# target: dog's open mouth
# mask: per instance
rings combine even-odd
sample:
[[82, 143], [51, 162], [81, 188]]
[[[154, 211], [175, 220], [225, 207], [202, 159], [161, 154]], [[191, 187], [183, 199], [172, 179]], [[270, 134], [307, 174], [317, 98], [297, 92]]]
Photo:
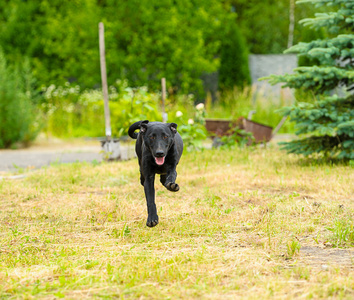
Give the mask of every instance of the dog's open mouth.
[[157, 165], [163, 165], [165, 160], [165, 157], [155, 157], [155, 161]]

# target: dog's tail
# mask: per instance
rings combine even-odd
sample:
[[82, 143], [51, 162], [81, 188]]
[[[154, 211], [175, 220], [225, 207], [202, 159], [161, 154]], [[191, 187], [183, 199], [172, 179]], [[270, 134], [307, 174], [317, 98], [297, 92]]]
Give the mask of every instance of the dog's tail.
[[142, 123], [146, 124], [150, 121], [146, 120], [143, 120], [145, 121], [140, 121], [136, 122], [129, 127], [128, 133], [131, 138], [136, 139], [137, 139], [138, 135], [138, 134], [135, 132], [138, 128], [139, 130]]

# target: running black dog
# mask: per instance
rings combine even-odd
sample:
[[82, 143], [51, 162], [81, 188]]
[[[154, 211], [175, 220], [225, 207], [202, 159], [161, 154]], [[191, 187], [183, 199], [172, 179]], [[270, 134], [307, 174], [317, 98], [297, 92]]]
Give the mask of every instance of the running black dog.
[[[179, 191], [179, 186], [175, 181], [177, 176], [176, 167], [179, 161], [183, 151], [183, 142], [181, 137], [177, 130], [177, 124], [173, 123], [150, 122], [147, 120], [137, 122], [131, 125], [128, 131], [129, 136], [134, 139], [137, 139], [135, 148], [140, 168], [140, 181], [144, 188], [147, 203], [148, 217], [146, 225], [150, 227], [155, 227], [158, 223], [158, 218], [155, 201], [155, 191], [154, 186], [155, 174], [160, 174], [160, 182], [169, 190], [175, 192]], [[134, 132], [138, 129], [140, 129], [139, 133]]]

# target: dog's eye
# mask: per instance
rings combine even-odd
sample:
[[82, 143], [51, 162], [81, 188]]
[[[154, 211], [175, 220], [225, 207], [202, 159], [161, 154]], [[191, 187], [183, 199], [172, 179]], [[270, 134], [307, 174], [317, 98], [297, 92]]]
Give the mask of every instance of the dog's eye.
[[150, 139], [153, 139], [151, 140], [155, 139], [155, 136], [150, 136]]
[[167, 136], [163, 136], [163, 139], [167, 139], [169, 137]]

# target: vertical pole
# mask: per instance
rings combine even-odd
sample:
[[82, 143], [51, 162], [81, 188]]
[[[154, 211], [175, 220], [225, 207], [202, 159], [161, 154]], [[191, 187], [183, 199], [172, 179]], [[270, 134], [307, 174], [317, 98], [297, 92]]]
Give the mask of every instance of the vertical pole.
[[289, 11], [289, 31], [287, 48], [289, 48], [293, 46], [294, 35], [295, 17], [295, 0], [290, 0], [289, 6], [290, 4]]
[[108, 95], [107, 74], [106, 68], [105, 51], [104, 30], [104, 25], [101, 21], [99, 24], [99, 37], [100, 59], [101, 73], [102, 85], [102, 89], [104, 101], [105, 126], [105, 131], [107, 140], [110, 141], [111, 139], [111, 128], [110, 115]]
[[164, 123], [168, 122], [167, 121], [167, 115], [165, 111], [165, 107], [166, 91], [166, 79], [164, 78], [161, 79], [162, 93], [162, 118]]
[[276, 127], [272, 132], [272, 139], [275, 136], [285, 122], [288, 118], [288, 116], [284, 116]]

